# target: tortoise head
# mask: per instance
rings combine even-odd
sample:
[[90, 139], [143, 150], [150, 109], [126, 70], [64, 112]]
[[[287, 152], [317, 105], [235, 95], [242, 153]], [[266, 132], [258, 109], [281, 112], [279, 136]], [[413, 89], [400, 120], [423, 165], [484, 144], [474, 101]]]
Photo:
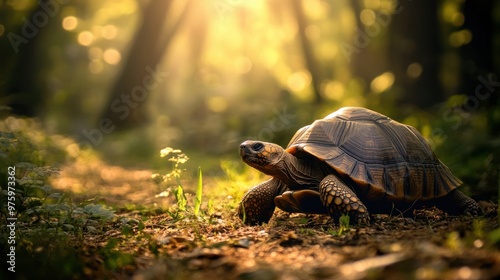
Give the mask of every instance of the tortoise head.
[[283, 160], [287, 152], [283, 148], [277, 144], [259, 141], [253, 141], [247, 140], [240, 145], [240, 155], [243, 161], [247, 164], [253, 167], [266, 174], [271, 175], [275, 169], [276, 164]]

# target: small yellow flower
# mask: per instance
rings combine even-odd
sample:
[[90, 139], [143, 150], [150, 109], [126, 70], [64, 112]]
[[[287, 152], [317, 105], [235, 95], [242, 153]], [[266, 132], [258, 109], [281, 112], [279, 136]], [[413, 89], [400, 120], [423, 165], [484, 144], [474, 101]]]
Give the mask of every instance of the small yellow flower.
[[160, 152], [160, 156], [163, 157], [164, 157], [170, 154], [173, 150], [171, 147], [167, 147], [163, 149]]
[[183, 152], [179, 149], [174, 149], [170, 147], [167, 147], [163, 149], [160, 152], [160, 156], [163, 157], [167, 156], [171, 153], [179, 153]]

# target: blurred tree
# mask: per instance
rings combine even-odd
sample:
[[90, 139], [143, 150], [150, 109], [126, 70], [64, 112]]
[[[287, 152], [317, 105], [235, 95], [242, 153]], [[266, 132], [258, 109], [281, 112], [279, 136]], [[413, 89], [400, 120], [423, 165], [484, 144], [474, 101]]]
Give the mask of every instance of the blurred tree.
[[[494, 24], [492, 12], [493, 10], [493, 0], [482, 0], [480, 1], [465, 1], [462, 7], [464, 20], [459, 32], [471, 32], [466, 34], [470, 34], [471, 37], [470, 42], [464, 42], [460, 49], [462, 58], [461, 77], [460, 82], [462, 83], [461, 88], [470, 98], [475, 100], [479, 98], [481, 102], [484, 98], [489, 100], [482, 105], [491, 107], [498, 105], [498, 95], [493, 92], [500, 89], [497, 85], [486, 85], [492, 81], [499, 82], [499, 75], [495, 73], [494, 56], [494, 49], [493, 36], [495, 36]], [[468, 105], [476, 107], [473, 103]]]
[[314, 102], [319, 105], [323, 100], [320, 90], [320, 85], [321, 81], [320, 72], [316, 63], [313, 51], [306, 35], [307, 20], [304, 14], [302, 6], [302, 0], [292, 0], [290, 3], [297, 23], [298, 35], [299, 42], [301, 46], [305, 64], [311, 76], [312, 89], [314, 96]]
[[[463, 134], [468, 133], [475, 135], [474, 144], [460, 153], [469, 166], [478, 168], [476, 178], [476, 189], [486, 200], [497, 195], [499, 190], [494, 187], [499, 184], [500, 172], [500, 152], [498, 148], [500, 144], [500, 119], [498, 112], [500, 89], [499, 65], [495, 65], [495, 52], [498, 56], [498, 52], [494, 46], [494, 38], [498, 36], [498, 29], [494, 29], [495, 21], [495, 8], [492, 0], [482, 0], [478, 1], [465, 1], [462, 6], [463, 24], [449, 36], [458, 35], [454, 41], [460, 45], [461, 64], [460, 71], [460, 91], [468, 96], [463, 105], [461, 115], [469, 119], [474, 128], [474, 120], [481, 119], [482, 127], [476, 131], [470, 129], [459, 132]], [[469, 34], [470, 38], [459, 36], [462, 34]], [[473, 159], [480, 163], [474, 165]]]
[[[27, 16], [23, 18], [22, 24], [18, 24], [16, 30], [11, 30], [4, 38], [3, 46], [9, 48], [4, 50], [4, 54], [9, 54], [2, 62], [13, 68], [3, 67], [3, 71], [8, 71], [8, 73], [3, 73], [0, 88], [4, 87], [5, 96], [2, 103], [12, 108], [12, 113], [17, 115], [32, 116], [36, 116], [43, 107], [46, 90], [46, 84], [39, 80], [39, 75], [45, 64], [43, 60], [44, 56], [40, 56], [41, 44], [43, 40], [45, 32], [51, 28], [45, 25], [50, 25], [53, 21], [47, 20], [47, 24], [35, 24], [33, 21], [35, 15], [46, 15], [43, 5], [34, 5], [31, 11]], [[11, 6], [5, 5], [6, 7], [2, 9], [2, 13], [14, 13]], [[20, 21], [21, 17], [16, 17], [16, 21]], [[48, 2], [44, 0], [40, 3]]]
[[396, 9], [400, 12], [392, 16], [390, 25], [389, 42], [388, 50], [391, 67], [395, 77], [395, 85], [398, 90], [402, 92], [400, 103], [408, 103], [423, 108], [429, 107], [445, 99], [439, 80], [439, 66], [441, 50], [438, 15], [439, 1], [405, 1], [404, 4]]
[[[376, 12], [375, 22], [373, 23], [374, 27], [366, 26], [361, 19], [361, 14], [364, 8], [363, 4], [361, 0], [355, 0], [350, 3], [355, 16], [356, 30], [353, 38], [348, 41], [352, 41], [370, 44], [363, 48], [362, 45], [357, 45], [357, 51], [352, 53], [350, 57], [350, 66], [353, 76], [359, 78], [363, 81], [364, 85], [368, 85], [373, 79], [382, 73], [389, 70], [387, 51], [387, 47], [376, 47], [375, 44], [369, 42], [377, 40], [386, 41], [387, 36], [382, 33], [386, 33], [385, 29], [387, 28], [386, 24], [390, 23], [391, 18], [395, 16], [390, 17], [384, 16], [383, 19], [381, 15], [389, 13], [386, 11], [380, 12]], [[371, 28], [375, 30], [375, 34], [370, 32]], [[370, 91], [365, 90], [364, 93], [368, 93]], [[373, 36], [367, 35], [372, 34]]]
[[[381, 64], [377, 63], [371, 63], [370, 61], [376, 57], [382, 57], [380, 56], [375, 56], [369, 51], [373, 48], [369, 48], [361, 49], [359, 53], [353, 53], [350, 57], [350, 66], [353, 76], [357, 77], [362, 79], [364, 83], [369, 83], [371, 80], [382, 72], [383, 72], [378, 66]], [[352, 9], [355, 17], [356, 29], [354, 36], [359, 36], [359, 34], [365, 27], [361, 20], [360, 15], [363, 7], [361, 1], [355, 0], [351, 2]]]
[[142, 21], [131, 44], [132, 44], [126, 60], [111, 92], [100, 119], [109, 119], [117, 129], [125, 129], [139, 126], [147, 123], [148, 119], [148, 115], [145, 111], [145, 101], [152, 90], [154, 90], [165, 76], [157, 67], [162, 57], [165, 53], [172, 39], [184, 20], [188, 12], [192, 1], [187, 2], [182, 13], [179, 18], [169, 25], [169, 21], [164, 19], [169, 17], [171, 3], [174, 1], [168, 0], [151, 0], [144, 8], [142, 12]]

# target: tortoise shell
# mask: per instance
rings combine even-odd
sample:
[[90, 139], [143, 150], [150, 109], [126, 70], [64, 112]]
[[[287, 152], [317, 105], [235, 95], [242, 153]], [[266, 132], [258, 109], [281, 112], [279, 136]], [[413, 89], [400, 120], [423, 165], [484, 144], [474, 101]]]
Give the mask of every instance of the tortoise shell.
[[462, 183], [436, 156], [428, 143], [424, 138], [414, 127], [397, 122], [383, 115], [368, 109], [355, 107], [347, 107], [339, 110], [298, 130], [288, 145], [286, 150], [297, 157], [312, 156], [324, 162], [354, 188], [356, 193], [370, 200], [381, 199], [393, 201], [406, 201], [427, 200], [444, 196], [457, 187]]

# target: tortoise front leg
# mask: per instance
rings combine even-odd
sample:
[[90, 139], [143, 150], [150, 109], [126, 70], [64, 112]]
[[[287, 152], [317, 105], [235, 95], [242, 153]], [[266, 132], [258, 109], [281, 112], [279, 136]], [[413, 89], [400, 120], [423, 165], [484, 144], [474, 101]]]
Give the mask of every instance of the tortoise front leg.
[[320, 182], [320, 196], [322, 203], [326, 206], [331, 217], [336, 221], [337, 221], [342, 214], [348, 214], [352, 224], [370, 224], [370, 217], [366, 207], [352, 190], [334, 175], [328, 175]]
[[279, 179], [272, 178], [257, 185], [250, 189], [244, 196], [238, 207], [238, 214], [245, 224], [256, 225], [268, 222], [271, 218], [275, 209], [274, 198], [283, 192], [286, 187]]

